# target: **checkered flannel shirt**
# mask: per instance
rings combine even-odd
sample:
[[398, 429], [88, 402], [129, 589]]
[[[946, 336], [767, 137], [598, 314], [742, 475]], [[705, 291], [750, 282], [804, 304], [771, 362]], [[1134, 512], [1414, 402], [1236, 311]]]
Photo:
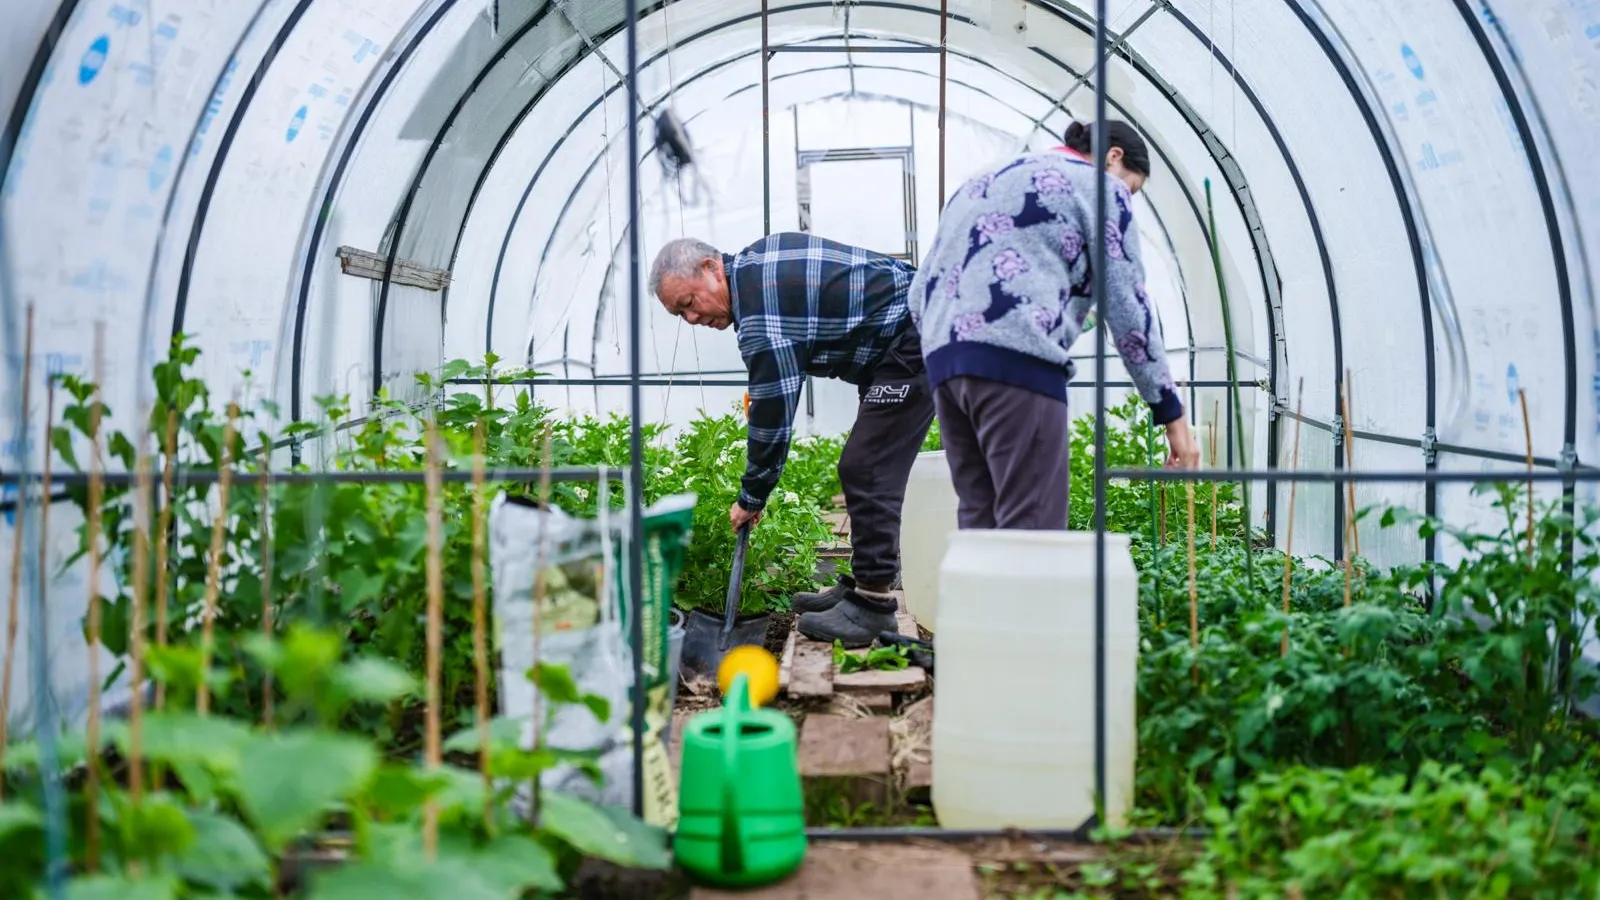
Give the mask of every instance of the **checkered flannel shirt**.
[[802, 233], [777, 233], [723, 258], [741, 354], [749, 371], [748, 461], [738, 502], [749, 511], [761, 510], [780, 479], [790, 444], [793, 421], [806, 375], [829, 377], [859, 385], [865, 383], [886, 349], [910, 324], [906, 295], [915, 271], [910, 265], [891, 257]]

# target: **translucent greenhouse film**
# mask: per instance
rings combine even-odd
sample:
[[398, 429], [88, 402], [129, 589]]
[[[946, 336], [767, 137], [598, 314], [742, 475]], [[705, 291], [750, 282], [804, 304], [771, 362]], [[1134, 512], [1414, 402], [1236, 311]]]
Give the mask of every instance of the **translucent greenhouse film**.
[[[227, 403], [249, 413], [238, 426], [272, 471], [327, 470], [380, 422], [412, 421], [463, 396], [506, 408], [542, 404], [564, 417], [638, 416], [661, 446], [702, 434], [706, 420], [730, 415], [741, 453], [749, 381], [737, 338], [668, 315], [647, 288], [651, 259], [667, 240], [694, 236], [731, 255], [772, 233], [804, 231], [918, 264], [929, 256], [942, 210], [968, 179], [1021, 152], [1056, 149], [1069, 123], [1093, 121], [1098, 82], [1108, 109], [1149, 141], [1153, 171], [1134, 201], [1145, 282], [1206, 470], [1419, 473], [1417, 480], [1236, 480], [1245, 544], [1280, 548], [1316, 571], [1439, 564], [1439, 572], [1472, 565], [1477, 555], [1456, 533], [1496, 532], [1523, 519], [1461, 473], [1496, 473], [1535, 496], [1553, 518], [1600, 505], [1600, 179], [1600, 3], [1595, 0], [1105, 0], [1103, 23], [1088, 0], [671, 0], [633, 4], [615, 0], [8, 0], [0, 52], [0, 301], [6, 365], [0, 368], [0, 583], [14, 616], [6, 646], [6, 723], [13, 736], [117, 713], [131, 702], [127, 640], [85, 645], [92, 596], [121, 596], [131, 544], [85, 555], [85, 472], [129, 475], [163, 440], [152, 414], [180, 376], [161, 367], [178, 337], [196, 351], [181, 375], [209, 397], [214, 417], [192, 439], [214, 449]], [[826, 443], [852, 431], [861, 397], [854, 384], [809, 377], [794, 422], [799, 438]], [[1112, 347], [1097, 383], [1094, 329], [1077, 342], [1068, 408], [1076, 417], [1134, 396], [1129, 373]], [[1181, 535], [1183, 489], [1150, 500], [1150, 522]], [[98, 433], [135, 436], [91, 452], [86, 384], [106, 403]], [[190, 510], [169, 527], [187, 546], [206, 547], [210, 518]], [[676, 159], [656, 128], [669, 111], [693, 144], [692, 164]], [[627, 440], [577, 461], [631, 475]], [[1592, 621], [1561, 663], [1600, 667]], [[1386, 507], [1436, 518], [1442, 529], [1378, 526]], [[171, 582], [194, 602], [207, 592], [203, 558]], [[1565, 537], [1566, 571], [1587, 565]], [[540, 465], [539, 447], [522, 447], [521, 464]], [[1097, 66], [1097, 24], [1110, 50]], [[41, 470], [78, 479], [42, 484]]]

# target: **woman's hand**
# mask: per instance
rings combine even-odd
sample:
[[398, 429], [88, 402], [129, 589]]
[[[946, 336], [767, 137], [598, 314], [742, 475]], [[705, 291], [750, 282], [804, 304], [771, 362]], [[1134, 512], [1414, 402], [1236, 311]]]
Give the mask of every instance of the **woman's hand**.
[[1199, 450], [1186, 421], [1182, 416], [1165, 425], [1166, 436], [1170, 451], [1166, 467], [1172, 469], [1199, 469]]

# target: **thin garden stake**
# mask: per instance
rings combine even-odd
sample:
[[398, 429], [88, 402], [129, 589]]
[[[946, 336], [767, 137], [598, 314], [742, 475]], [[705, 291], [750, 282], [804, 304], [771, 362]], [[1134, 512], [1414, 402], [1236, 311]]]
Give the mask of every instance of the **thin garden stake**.
[[[263, 477], [260, 483], [260, 549], [262, 566], [261, 585], [262, 601], [261, 632], [264, 639], [271, 641], [274, 631], [273, 597], [272, 590], [274, 549], [272, 535], [270, 482], [271, 462], [270, 445], [264, 445], [259, 453], [259, 466]], [[274, 715], [274, 688], [272, 668], [267, 666], [262, 687], [262, 725], [268, 731], [272, 730]]]
[[[425, 762], [429, 770], [439, 769], [441, 762], [440, 724], [440, 673], [442, 642], [442, 488], [439, 438], [436, 421], [430, 419], [427, 426], [426, 493], [427, 554], [426, 559], [427, 599], [426, 622], [426, 679]], [[438, 833], [438, 804], [431, 796], [424, 806], [423, 846], [426, 860], [433, 863], [437, 855]]]
[[479, 739], [479, 766], [485, 793], [483, 812], [485, 830], [492, 829], [492, 801], [493, 793], [489, 767], [488, 676], [486, 638], [486, 612], [485, 531], [486, 499], [484, 479], [485, 423], [480, 419], [476, 428], [473, 476], [472, 560], [473, 598], [473, 651], [474, 655], [476, 720]]
[[[1212, 468], [1217, 468], [1218, 450], [1217, 446], [1218, 430], [1218, 418], [1220, 414], [1220, 401], [1214, 401], [1214, 415], [1210, 423], [1209, 436], [1211, 463]], [[1211, 483], [1211, 546], [1214, 550], [1217, 544], [1218, 536], [1218, 499], [1219, 485], [1216, 481]]]
[[1189, 607], [1191, 646], [1194, 653], [1194, 659], [1192, 665], [1192, 679], [1197, 686], [1200, 681], [1198, 666], [1199, 640], [1198, 623], [1198, 590], [1195, 541], [1195, 507], [1193, 482], [1186, 482], [1186, 488], [1188, 517], [1188, 553]]
[[[14, 529], [12, 560], [3, 661], [3, 674], [0, 678], [0, 774], [5, 771], [4, 762], [8, 739], [8, 721], [13, 680], [16, 638], [19, 622], [19, 611], [23, 557], [23, 539], [22, 506], [26, 501], [26, 487], [19, 484], [16, 498], [18, 513]], [[30, 401], [34, 308], [30, 302], [26, 310], [23, 369], [25, 373], [21, 387], [22, 407], [26, 414]], [[4, 795], [4, 779], [0, 776], [0, 800]], [[45, 424], [47, 436], [50, 423], [48, 419]], [[49, 503], [41, 503], [42, 508], [47, 508]]]
[[209, 674], [215, 625], [215, 617], [220, 585], [222, 558], [227, 531], [232, 469], [232, 456], [238, 410], [237, 403], [229, 402], [223, 442], [220, 452], [218, 490], [218, 509], [213, 525], [202, 619], [201, 656], [200, 673], [196, 701], [196, 713], [202, 717], [208, 715], [210, 703]]
[[[1351, 416], [1352, 404], [1353, 377], [1347, 368], [1343, 405], [1346, 457], [1346, 468], [1351, 470], [1355, 469], [1354, 450], [1353, 421]], [[1349, 533], [1350, 541], [1353, 545], [1352, 560], [1360, 557], [1359, 524], [1356, 519], [1356, 483], [1351, 480], [1348, 484], [1348, 503], [1350, 528]]]
[[[1236, 355], [1231, 314], [1224, 272], [1222, 268], [1210, 179], [1204, 181], [1209, 229], [1208, 238], [1222, 311], [1226, 352], [1226, 364], [1239, 456], [1240, 466], [1249, 469], [1249, 461], [1245, 452], [1244, 422], [1238, 380]], [[1246, 552], [1244, 556], [1247, 584], [1253, 586], [1253, 555], [1250, 551], [1252, 523], [1249, 482], [1240, 481]]]
[[[1359, 556], [1359, 530], [1356, 513], [1356, 499], [1355, 482], [1347, 482], [1347, 532], [1343, 604], [1347, 609], [1352, 603], [1354, 572], [1356, 560]], [[1353, 442], [1353, 428], [1351, 420], [1350, 403], [1351, 376], [1347, 369], [1344, 392], [1341, 401], [1341, 414], [1344, 421], [1344, 439], [1347, 469], [1354, 469]]]
[[[144, 787], [142, 729], [143, 723], [147, 625], [146, 606], [149, 597], [151, 508], [153, 484], [146, 438], [140, 437], [136, 462], [135, 526], [132, 569], [133, 587], [133, 603], [130, 619], [130, 674], [131, 690], [129, 724], [129, 757], [128, 762], [130, 802], [136, 808], [142, 803]], [[140, 422], [148, 421], [148, 416], [141, 416]]]
[[[164, 442], [163, 501], [160, 508], [156, 533], [155, 568], [155, 629], [156, 647], [164, 649], [168, 642], [168, 541], [174, 497], [178, 413], [176, 409], [168, 409]], [[165, 707], [166, 687], [163, 681], [156, 683], [154, 708], [160, 712]], [[152, 765], [152, 785], [159, 791], [164, 784], [164, 769], [160, 764]]]
[[94, 383], [89, 414], [89, 473], [86, 535], [89, 543], [87, 558], [88, 602], [87, 640], [89, 693], [86, 753], [87, 773], [85, 794], [86, 838], [86, 870], [93, 874], [99, 870], [101, 830], [99, 812], [100, 767], [99, 762], [101, 726], [100, 716], [101, 686], [99, 667], [99, 647], [101, 636], [102, 612], [99, 594], [102, 485], [99, 439], [103, 409], [102, 403], [104, 323], [98, 320], [94, 327], [93, 373]]
[[1534, 484], [1531, 476], [1534, 470], [1533, 444], [1531, 434], [1531, 425], [1525, 389], [1519, 387], [1518, 392], [1525, 433], [1527, 467], [1530, 477], [1528, 482], [1527, 521], [1527, 542], [1530, 567], [1532, 567], [1535, 553], [1535, 543], [1534, 539], [1535, 529], [1534, 520], [1535, 508]]
[[[545, 515], [541, 525], [532, 592], [532, 668], [537, 672], [539, 663], [541, 627], [540, 610], [546, 595], [545, 567], [549, 551], [550, 511], [552, 443], [552, 424], [547, 421], [543, 432], [539, 492], [540, 506]], [[531, 727], [532, 734], [530, 751], [536, 754], [540, 748], [543, 726], [542, 708], [543, 684], [536, 683], [532, 692]], [[540, 807], [540, 777], [536, 774], [530, 779], [529, 798], [529, 821], [537, 823]], [[598, 496], [599, 503], [608, 503], [608, 496]]]
[[[1282, 606], [1286, 619], [1290, 611], [1290, 592], [1292, 576], [1294, 517], [1297, 482], [1290, 481], [1286, 533], [1285, 558], [1282, 588]], [[1297, 388], [1298, 392], [1295, 426], [1290, 467], [1291, 472], [1297, 469], [1300, 439], [1301, 416], [1303, 412], [1303, 390], [1304, 378], [1300, 377]], [[1287, 657], [1289, 644], [1289, 626], [1286, 620], [1282, 640], [1281, 656]]]

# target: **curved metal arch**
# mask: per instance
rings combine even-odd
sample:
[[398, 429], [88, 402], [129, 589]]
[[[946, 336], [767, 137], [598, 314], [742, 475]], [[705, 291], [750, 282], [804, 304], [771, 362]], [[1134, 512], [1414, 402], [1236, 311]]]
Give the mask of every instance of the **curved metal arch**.
[[38, 46], [21, 83], [11, 112], [0, 135], [0, 197], [4, 197], [16, 146], [20, 139], [38, 89], [50, 60], [80, 0], [62, 0]]
[[[419, 9], [417, 16], [428, 16], [393, 59], [372, 93], [364, 103], [362, 111], [344, 141], [331, 174], [326, 180], [321, 203], [315, 207], [314, 220], [302, 248], [301, 275], [295, 293], [296, 298], [291, 346], [290, 391], [291, 421], [301, 422], [304, 355], [304, 336], [311, 286], [316, 263], [316, 254], [328, 221], [326, 211], [331, 210], [344, 179], [344, 174], [368, 125], [409, 58], [455, 4], [457, 0], [438, 0], [430, 17], [427, 8]], [[298, 443], [293, 448], [298, 463]]]
[[[1336, 278], [1319, 216], [1304, 179], [1281, 132], [1255, 92], [1213, 40], [1208, 42], [1212, 55], [1224, 68], [1256, 111], [1285, 162], [1306, 213], [1318, 254], [1328, 298], [1333, 356], [1334, 414], [1339, 415], [1344, 406], [1344, 352], [1342, 340], [1342, 324]], [[1346, 527], [1345, 491], [1334, 489], [1334, 558], [1343, 559]], [[1204, 32], [1175, 6], [1169, 6], [1166, 11], [1199, 41], [1205, 41]], [[1345, 468], [1345, 455], [1339, 451], [1344, 435], [1336, 433], [1334, 437], [1334, 469]], [[1269, 534], [1275, 538], [1277, 517], [1275, 501], [1269, 507]], [[1273, 427], [1269, 433], [1275, 444], [1277, 429]], [[1275, 494], [1274, 486], [1269, 486], [1269, 493]]]
[[[1425, 373], [1425, 445], [1431, 444], [1435, 434], [1437, 415], [1437, 363], [1433, 331], [1433, 303], [1416, 210], [1397, 161], [1374, 111], [1346, 60], [1337, 52], [1332, 39], [1302, 5], [1302, 0], [1284, 0], [1285, 4], [1301, 21], [1340, 76], [1363, 118], [1382, 158], [1399, 206], [1416, 270], [1417, 289], [1421, 306]], [[1437, 515], [1437, 487], [1432, 481], [1425, 486], [1425, 514], [1431, 518]], [[1437, 537], [1430, 533], [1424, 540], [1425, 559], [1432, 561], [1436, 557]], [[1425, 450], [1425, 470], [1437, 469], [1437, 455]]]
[[238, 130], [248, 112], [265, 74], [275, 62], [282, 47], [289, 39], [314, 0], [298, 0], [247, 83], [220, 139], [200, 194], [181, 266], [170, 335], [174, 339], [182, 332], [195, 260], [217, 184]]
[[[932, 73], [900, 66], [853, 63], [824, 66], [780, 75], [772, 78], [773, 81], [818, 73], [844, 70], [887, 71], [933, 78], [938, 77]], [[1016, 113], [1021, 117], [1042, 128], [1044, 124], [1024, 111], [963, 80], [946, 76], [948, 81], [973, 91]], [[760, 52], [759, 48], [722, 61], [692, 74], [679, 83], [680, 87], [706, 77], [723, 68], [740, 62]], [[559, 224], [571, 210], [576, 194], [575, 188], [557, 215], [540, 256], [541, 267], [548, 260]], [[970, 57], [959, 51], [949, 51], [963, 58], [979, 64], [1003, 78], [1007, 78], [1022, 87], [1044, 97], [1048, 96], [1011, 75], [995, 68], [982, 59]], [[1192, 380], [1194, 363], [1192, 318], [1186, 284], [1180, 284], [1180, 295], [1183, 305], [1187, 328], [1191, 337], [1189, 354]], [[1200, 229], [1209, 243], [1210, 235], [1206, 231], [1206, 224], [1199, 216], [1198, 208], [1188, 187], [1181, 179], [1174, 179], [1194, 208]], [[1170, 232], [1154, 203], [1149, 202], [1158, 228], [1169, 247], [1172, 243]], [[577, 180], [580, 185], [589, 178], [605, 156], [603, 152], [594, 157]], [[760, 82], [743, 85], [727, 94], [724, 99], [729, 99], [759, 88]], [[610, 278], [621, 243], [619, 238], [608, 261], [606, 279]], [[657, 149], [651, 146], [641, 157], [639, 164], [653, 155]], [[1157, 152], [1170, 167], [1170, 161], [1158, 145]], [[548, 152], [546, 162], [559, 148], [559, 143]], [[690, 118], [690, 122], [709, 111], [704, 110]], [[646, 113], [660, 106], [658, 102], [647, 108]], [[505, 241], [508, 246], [512, 228], [508, 229]], [[538, 180], [537, 175], [530, 180], [529, 189]], [[491, 289], [491, 310], [494, 300], [494, 285]], [[591, 111], [586, 110], [579, 119], [586, 118]], [[492, 313], [488, 319], [492, 330]], [[513, 228], [517, 217], [513, 215]], [[486, 334], [486, 343], [491, 336]], [[893, 98], [907, 103], [901, 98]], [[523, 204], [519, 204], [518, 212]]]
[[[1455, 0], [1455, 6], [1470, 30], [1505, 100], [1527, 158], [1545, 221], [1554, 265], [1561, 311], [1565, 365], [1564, 449], [1576, 454], [1577, 406], [1577, 365], [1576, 332], [1571, 280], [1553, 194], [1529, 120], [1506, 70], [1488, 37], [1482, 23], [1465, 0]], [[1564, 488], [1564, 500], [1570, 513], [1573, 497], [1571, 485]]]
[[[514, 121], [497, 146], [495, 153], [491, 155], [485, 169], [484, 175], [480, 177], [480, 183], [474, 193], [474, 201], [478, 190], [481, 190], [482, 178], [486, 177], [488, 169], [492, 167], [494, 160], [503, 149], [511, 134], [522, 120], [542, 96], [542, 92], [530, 98], [529, 103]], [[759, 18], [759, 14], [747, 14], [747, 15], [726, 20], [716, 26], [704, 30], [678, 43], [679, 47], [731, 26]], [[1001, 72], [990, 63], [975, 56], [957, 51], [950, 51], [970, 60], [980, 63], [992, 69], [1024, 86], [1038, 94], [1054, 107], [1055, 100], [1035, 87], [1008, 73]], [[492, 327], [493, 306], [498, 277], [503, 265], [504, 258], [509, 239], [509, 231], [506, 240], [502, 247], [494, 278], [495, 287], [491, 287], [491, 304], [486, 318], [489, 324], [486, 328], [486, 339]], [[863, 5], [869, 5], [931, 15], [938, 15], [938, 11], [901, 3], [879, 2], [866, 1]], [[1041, 56], [1054, 65], [1076, 78], [1080, 79], [1084, 76], [1062, 61], [1035, 49]], [[788, 12], [803, 9], [813, 8], [826, 5], [821, 3], [807, 3], [787, 7], [777, 12]], [[607, 96], [618, 87], [614, 86], [594, 102], [579, 115], [580, 119], [588, 114]], [[1120, 114], [1134, 122], [1134, 117], [1130, 115], [1124, 107], [1114, 101], [1110, 101]], [[532, 181], [537, 181], [541, 175], [550, 158], [549, 154], [534, 175]], [[1196, 212], [1197, 217], [1200, 216], [1198, 205], [1185, 185], [1185, 193]], [[1274, 337], [1281, 337], [1281, 331], [1278, 327], [1276, 320], [1269, 311], [1269, 321], [1277, 333]], [[513, 216], [514, 221], [527, 199], [528, 191], [525, 191], [518, 205], [517, 212]], [[1212, 244], [1215, 240], [1210, 234], [1208, 229], [1202, 225], [1202, 232], [1207, 235], [1208, 244]], [[1222, 169], [1221, 160], [1215, 156], [1214, 148], [1208, 146], [1208, 150], [1212, 150], [1213, 160]], [[660, 51], [648, 61], [652, 63], [663, 56], [667, 51]], [[957, 20], [972, 24], [971, 20], [956, 16], [951, 17]], [[1270, 358], [1273, 362], [1273, 367], [1269, 367], [1275, 377], [1275, 354]], [[609, 39], [615, 31], [601, 36], [601, 40]], [[1164, 161], [1171, 168], [1170, 159], [1161, 153]], [[565, 136], [557, 140], [555, 147], [559, 147]], [[1262, 264], [1259, 251], [1257, 257], [1258, 267]], [[898, 36], [896, 40], [907, 41], [908, 39]], [[1263, 269], [1262, 276], [1265, 283], [1266, 277]], [[469, 216], [472, 204], [468, 203]], [[459, 249], [460, 239], [458, 235], [457, 248]], [[464, 233], [465, 223], [464, 217], [462, 230]], [[552, 79], [552, 84], [560, 78]]]
[[[537, 10], [482, 66], [468, 87], [458, 98], [442, 122], [418, 166], [395, 218], [384, 274], [381, 281], [373, 331], [372, 392], [375, 396], [381, 389], [383, 377], [382, 364], [383, 333], [392, 281], [390, 275], [394, 268], [402, 238], [411, 210], [432, 162], [448, 133], [469, 100], [510, 51], [558, 6], [551, 1]], [[307, 272], [305, 277], [308, 282], [311, 274]]]

